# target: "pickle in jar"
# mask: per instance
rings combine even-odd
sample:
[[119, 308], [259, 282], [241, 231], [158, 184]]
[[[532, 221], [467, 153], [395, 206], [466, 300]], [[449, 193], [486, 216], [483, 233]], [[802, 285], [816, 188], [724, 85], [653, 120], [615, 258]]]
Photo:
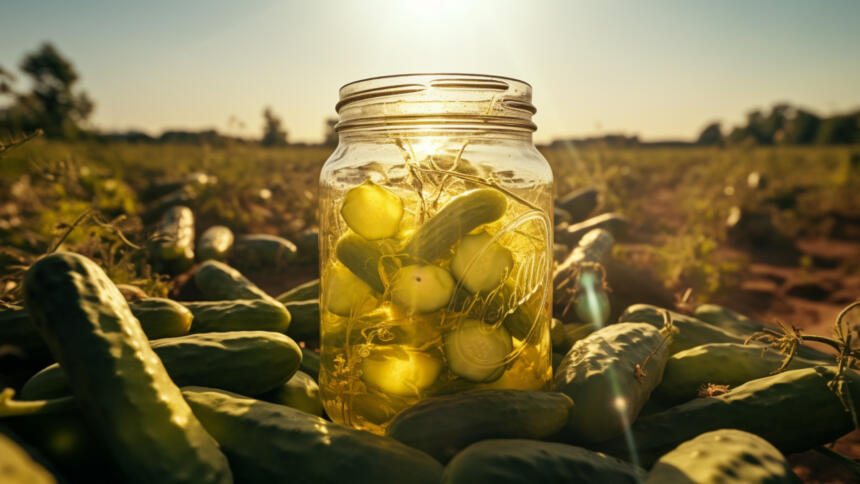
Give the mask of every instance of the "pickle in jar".
[[351, 229], [356, 233], [369, 240], [374, 240], [392, 237], [398, 232], [404, 210], [402, 199], [387, 189], [368, 180], [366, 182], [349, 190], [346, 194], [341, 209], [341, 215]]

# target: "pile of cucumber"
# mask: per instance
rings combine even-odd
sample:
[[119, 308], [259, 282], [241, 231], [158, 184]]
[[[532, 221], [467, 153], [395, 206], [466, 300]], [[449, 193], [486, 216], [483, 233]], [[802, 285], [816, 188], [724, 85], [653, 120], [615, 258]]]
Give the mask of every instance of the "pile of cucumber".
[[[202, 300], [193, 302], [144, 297], [127, 287], [122, 292], [96, 263], [80, 254], [60, 252], [42, 257], [29, 268], [23, 281], [24, 305], [0, 308], [0, 346], [12, 347], [45, 365], [20, 386], [0, 392], [0, 483], [100, 482], [217, 483], [300, 482], [327, 483], [470, 483], [596, 482], [643, 483], [799, 483], [784, 455], [827, 444], [856, 429], [857, 403], [840, 399], [830, 384], [838, 370], [833, 356], [803, 345], [786, 371], [772, 375], [782, 359], [745, 340], [767, 325], [716, 305], [702, 305], [691, 316], [648, 305], [631, 305], [617, 322], [553, 320], [551, 335], [555, 377], [547, 390], [476, 390], [427, 399], [394, 415], [382, 436], [342, 426], [325, 417], [318, 384], [321, 311], [351, 315], [383, 290], [398, 304], [419, 316], [456, 300], [456, 286], [475, 294], [496, 283], [510, 256], [480, 231], [470, 233], [499, 211], [489, 192], [475, 191], [462, 200], [482, 201], [485, 212], [458, 217], [462, 224], [425, 234], [419, 228], [406, 245], [414, 264], [395, 263], [391, 278], [378, 269], [386, 264], [374, 237], [390, 237], [398, 214], [396, 203], [371, 220], [365, 211], [344, 211], [354, 233], [342, 238], [336, 250], [339, 263], [327, 282], [339, 297], [321, 297], [319, 280], [309, 281], [274, 298], [223, 261], [235, 243], [221, 228], [199, 239], [196, 254], [208, 254], [192, 275]], [[510, 317], [492, 332], [481, 319], [469, 318], [442, 336], [447, 365], [465, 380], [477, 382], [498, 378], [499, 369], [457, 355], [479, 348], [488, 362], [510, 352], [513, 339], [523, 334], [522, 322]], [[610, 236], [598, 230], [587, 235], [556, 275], [572, 284], [602, 261], [613, 244]], [[388, 393], [401, 398], [415, 389], [390, 376], [393, 358], [369, 357], [362, 369]], [[415, 350], [396, 357], [418, 361], [409, 382], [426, 382], [439, 372], [439, 361]], [[848, 395], [860, 395], [860, 376], [848, 367], [839, 382]], [[471, 278], [461, 265], [475, 246], [482, 249], [481, 270]], [[182, 268], [188, 253], [159, 246], [158, 256]], [[174, 239], [188, 242], [182, 211], [176, 211]], [[361, 189], [382, 205], [393, 201], [370, 186]], [[698, 396], [707, 384], [723, 385], [723, 393]], [[270, 262], [283, 256], [283, 243], [264, 241], [279, 247]], [[450, 256], [445, 267], [427, 262]]]

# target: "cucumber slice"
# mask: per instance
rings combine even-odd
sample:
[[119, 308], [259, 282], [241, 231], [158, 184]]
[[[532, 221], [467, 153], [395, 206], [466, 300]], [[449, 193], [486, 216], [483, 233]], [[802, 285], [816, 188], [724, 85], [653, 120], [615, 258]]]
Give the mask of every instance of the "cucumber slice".
[[454, 293], [455, 283], [452, 277], [448, 271], [440, 267], [432, 265], [421, 265], [417, 264], [403, 267], [394, 275], [391, 286], [391, 292], [392, 300], [397, 304], [411, 311], [422, 313], [432, 312], [446, 306]]
[[481, 232], [477, 234], [464, 236], [455, 250], [451, 263], [451, 272], [472, 293], [488, 292], [499, 286], [509, 274], [513, 266], [513, 256], [511, 251], [497, 243], [492, 241], [493, 236], [485, 232]]
[[403, 212], [403, 204], [401, 199], [390, 191], [368, 180], [364, 183], [349, 190], [341, 207], [341, 214], [349, 227], [355, 232], [369, 240], [381, 239], [394, 236], [398, 231]]
[[458, 376], [473, 382], [491, 382], [501, 377], [505, 370], [505, 359], [513, 348], [512, 336], [503, 326], [494, 327], [476, 319], [464, 319], [458, 327], [445, 335], [444, 342], [445, 352], [451, 371]]
[[370, 286], [344, 266], [338, 264], [331, 267], [326, 283], [325, 306], [330, 312], [340, 316], [349, 316], [364, 306], [371, 307], [373, 302], [373, 291]]
[[589, 271], [585, 271], [580, 276], [579, 284], [581, 288], [574, 301], [575, 311], [581, 322], [592, 324], [603, 325], [608, 321], [610, 310], [610, 302], [608, 297], [599, 280], [599, 276], [593, 272]]
[[402, 396], [418, 396], [421, 391], [434, 383], [441, 371], [442, 363], [438, 359], [420, 351], [406, 350], [399, 348], [392, 348], [376, 351], [362, 361], [362, 373], [361, 377], [365, 382], [378, 388], [385, 393]]

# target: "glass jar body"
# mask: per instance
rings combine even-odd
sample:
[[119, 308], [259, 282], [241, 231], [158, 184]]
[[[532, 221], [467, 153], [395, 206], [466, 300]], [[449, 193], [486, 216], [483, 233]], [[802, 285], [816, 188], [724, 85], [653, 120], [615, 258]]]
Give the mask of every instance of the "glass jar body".
[[[341, 133], [339, 145], [324, 166], [320, 176], [321, 350], [320, 386], [322, 402], [329, 416], [336, 422], [379, 433], [398, 412], [428, 397], [463, 391], [494, 388], [543, 389], [551, 380], [551, 349], [550, 342], [552, 246], [552, 174], [548, 164], [532, 143], [530, 133], [469, 130], [414, 130]], [[370, 187], [370, 197], [360, 197], [359, 187]], [[396, 232], [384, 228], [396, 218]]]

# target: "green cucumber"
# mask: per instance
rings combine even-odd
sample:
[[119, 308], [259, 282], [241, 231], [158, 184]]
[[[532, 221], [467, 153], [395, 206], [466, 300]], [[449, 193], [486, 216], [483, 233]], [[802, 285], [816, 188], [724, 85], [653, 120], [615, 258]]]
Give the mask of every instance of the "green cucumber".
[[[735, 388], [720, 396], [696, 399], [662, 412], [640, 418], [632, 427], [632, 438], [642, 465], [649, 467], [660, 457], [680, 444], [705, 432], [726, 428], [732, 428], [753, 433], [765, 439], [785, 454], [800, 452], [831, 442], [854, 430], [851, 413], [846, 410], [836, 393], [828, 385], [835, 375], [835, 367], [816, 367], [788, 371], [775, 375], [751, 381]], [[600, 445], [599, 450], [622, 458], [630, 456], [626, 438], [622, 436]], [[846, 390], [853, 397], [860, 394], [860, 376], [851, 369], [844, 373]]]
[[557, 206], [565, 210], [570, 213], [573, 222], [578, 222], [587, 218], [594, 210], [598, 206], [599, 192], [596, 188], [590, 187], [586, 187], [569, 193], [560, 198], [557, 202]]
[[286, 332], [291, 324], [291, 315], [284, 305], [274, 300], [226, 300], [218, 301], [185, 302], [184, 305], [190, 310], [193, 315], [190, 332], [195, 333], [223, 332], [228, 331], [263, 331]]
[[482, 483], [505, 484], [523, 484], [542, 483], [546, 484], [589, 483], [640, 484], [645, 477], [645, 471], [619, 459], [578, 447], [559, 443], [520, 439], [490, 439], [473, 444], [455, 456], [446, 467], [441, 482], [445, 484], [467, 484]]
[[630, 225], [629, 220], [621, 214], [615, 213], [605, 213], [577, 223], [572, 224], [556, 232], [556, 240], [561, 243], [571, 245], [579, 242], [581, 238], [589, 232], [595, 229], [603, 229], [608, 231], [617, 238], [625, 235]]
[[258, 269], [263, 268], [274, 268], [281, 267], [297, 259], [297, 248], [294, 243], [282, 237], [266, 234], [240, 235], [236, 240], [232, 250], [230, 259], [244, 268]]
[[539, 439], [549, 437], [563, 428], [567, 421], [569, 412], [574, 404], [565, 394], [550, 392], [537, 392], [518, 390], [482, 390], [443, 396], [424, 400], [398, 414], [386, 428], [386, 435], [429, 454], [441, 462], [446, 462], [461, 449], [476, 442], [490, 438], [522, 438]]
[[556, 318], [552, 318], [550, 325], [550, 338], [552, 347], [554, 351], [562, 351], [566, 352], [569, 347], [566, 343], [567, 339], [567, 334], [561, 321]]
[[7, 484], [56, 484], [56, 479], [41, 465], [34, 460], [28, 452], [11, 439], [0, 433], [0, 482]]
[[37, 360], [51, 360], [50, 352], [37, 328], [33, 324], [26, 310], [18, 307], [14, 307], [0, 311], [0, 346], [10, 345], [19, 349], [29, 358]]
[[23, 285], [26, 309], [54, 355], [63, 367], [89, 424], [106, 444], [130, 481], [138, 482], [208, 482], [228, 483], [233, 481], [226, 459], [192, 413], [156, 355], [122, 295], [99, 266], [85, 257], [71, 253], [53, 253], [38, 260], [26, 272]]
[[442, 361], [424, 352], [404, 349], [400, 347], [380, 347], [361, 360], [361, 377], [364, 382], [387, 394], [406, 397], [413, 396], [420, 396], [423, 390], [432, 385], [438, 377], [442, 368]]
[[493, 236], [484, 231], [473, 235], [466, 235], [461, 239], [454, 252], [450, 267], [452, 273], [463, 285], [467, 290], [474, 294], [490, 292], [499, 286], [508, 276], [512, 269], [514, 262], [512, 252], [493, 240]]
[[[645, 323], [619, 323], [601, 329], [578, 341], [565, 356], [554, 376], [553, 389], [564, 393], [576, 401], [576, 407], [571, 413], [566, 432], [567, 437], [575, 442], [592, 443], [606, 441], [622, 433], [627, 422], [633, 422], [661, 380], [668, 355], [664, 333]], [[637, 374], [637, 364], [644, 371], [644, 375]]]
[[[748, 335], [742, 335], [731, 331], [719, 325], [710, 324], [696, 318], [675, 312], [669, 311], [673, 324], [677, 330], [673, 337], [673, 343], [669, 350], [671, 354], [705, 344], [714, 343], [735, 343], [744, 344]], [[645, 322], [662, 328], [664, 309], [646, 304], [634, 304], [627, 308], [619, 318], [619, 321], [638, 322]], [[834, 360], [834, 356], [805, 345], [798, 347], [797, 355], [804, 358], [831, 362]]]
[[[677, 404], [696, 398], [700, 388], [709, 383], [734, 387], [752, 380], [768, 376], [779, 367], [784, 357], [772, 349], [766, 351], [760, 347], [731, 343], [716, 343], [698, 346], [677, 353], [669, 358], [661, 383], [652, 396], [664, 404]], [[796, 357], [789, 364], [789, 369], [807, 368], [827, 363]]]
[[346, 193], [341, 208], [341, 215], [351, 230], [369, 240], [373, 240], [392, 237], [396, 235], [399, 229], [404, 210], [402, 199], [389, 190], [368, 180], [362, 184], [352, 188]]
[[211, 300], [261, 299], [271, 301], [271, 297], [246, 278], [237, 270], [221, 262], [209, 260], [202, 263], [195, 272], [194, 277], [196, 286], [205, 297]]
[[320, 281], [318, 278], [299, 285], [279, 295], [276, 299], [283, 304], [294, 301], [302, 301], [314, 299], [318, 299], [320, 296]]
[[129, 305], [134, 315], [138, 320], [144, 332], [149, 339], [154, 339], [181, 336], [187, 334], [191, 328], [192, 318], [192, 312], [180, 303], [164, 298], [151, 298], [147, 297], [130, 302]]
[[[274, 389], [288, 380], [299, 367], [301, 360], [301, 350], [292, 339], [279, 333], [264, 331], [236, 331], [234, 332], [208, 333], [168, 338], [150, 341], [151, 348], [160, 359], [172, 380], [178, 385], [205, 385], [247, 395], [255, 395]], [[27, 381], [21, 391], [21, 398], [28, 400], [59, 398], [71, 394], [68, 379], [60, 365], [54, 364], [42, 370]]]
[[442, 472], [441, 465], [425, 453], [384, 437], [342, 426], [292, 408], [230, 394], [226, 392], [196, 387], [183, 388], [183, 395], [206, 428], [215, 438], [228, 456], [238, 482], [301, 482], [325, 484], [348, 481], [358, 483], [438, 483]]
[[449, 368], [456, 375], [469, 381], [476, 382], [490, 382], [499, 378], [505, 371], [506, 359], [513, 349], [513, 344], [511, 336], [504, 326], [493, 326], [476, 319], [465, 319], [454, 329], [444, 335], [444, 349]]
[[455, 284], [454, 280], [448, 271], [440, 267], [432, 265], [420, 265], [416, 264], [403, 267], [394, 274], [390, 290], [392, 301], [396, 304], [412, 312], [427, 313], [446, 307], [454, 294]]
[[306, 373], [317, 381], [319, 377], [320, 367], [320, 358], [319, 353], [306, 348], [301, 348], [302, 357], [300, 365], [300, 370]]
[[372, 288], [364, 281], [344, 266], [339, 264], [335, 264], [329, 268], [325, 279], [324, 307], [330, 312], [336, 315], [347, 317], [360, 313], [375, 306]]
[[507, 197], [496, 189], [484, 188], [469, 191], [456, 196], [449, 201], [444, 207], [415, 231], [405, 248], [405, 252], [412, 257], [429, 262], [450, 256], [451, 251], [457, 242], [470, 232], [480, 226], [497, 220], [503, 215], [507, 207]]
[[713, 343], [744, 343], [743, 337], [706, 323], [692, 317], [647, 304], [635, 304], [628, 307], [619, 318], [619, 322], [642, 322], [647, 323], [658, 328], [662, 328], [664, 323], [664, 312], [668, 311], [675, 330], [669, 350], [670, 355], [704, 344]]
[[699, 483], [738, 482], [753, 484], [800, 484], [801, 482], [784, 456], [769, 442], [751, 433], [733, 429], [721, 429], [702, 434], [681, 444], [676, 448], [660, 458], [648, 474], [646, 484], [673, 484], [681, 482], [695, 484]]
[[157, 264], [173, 272], [181, 272], [188, 269], [192, 265], [194, 258], [194, 215], [190, 208], [183, 206], [173, 206], [164, 213], [157, 225], [155, 234], [156, 238], [153, 248], [153, 257]]
[[[576, 314], [581, 322], [592, 322], [593, 317], [592, 306], [596, 308], [600, 323], [605, 325], [609, 315], [609, 302], [608, 297], [602, 287], [602, 283], [594, 270], [584, 270], [588, 265], [601, 264], [610, 256], [614, 243], [614, 239], [611, 233], [603, 229], [598, 228], [590, 231], [583, 236], [579, 243], [565, 260], [554, 270], [553, 277], [554, 299], [556, 308], [559, 313], [568, 316], [563, 322], [573, 322], [572, 314]], [[586, 284], [595, 288], [598, 300], [595, 304], [588, 301], [587, 292], [583, 290]], [[564, 309], [570, 303], [570, 297], [574, 297], [575, 313], [565, 313]], [[572, 294], [573, 288], [579, 288], [576, 293]]]
[[270, 391], [263, 394], [259, 397], [262, 400], [294, 408], [309, 414], [322, 417], [324, 412], [319, 393], [319, 387], [316, 381], [309, 375], [301, 371], [297, 371], [289, 380], [282, 385]]
[[319, 341], [320, 337], [320, 303], [317, 298], [312, 300], [288, 302], [285, 306], [291, 316], [291, 322], [287, 331], [287, 335], [298, 341]]
[[225, 260], [234, 243], [234, 234], [228, 227], [221, 225], [217, 225], [209, 228], [200, 236], [197, 246], [197, 256], [198, 260], [203, 261], [212, 259], [219, 260]]
[[606, 324], [609, 318], [610, 308], [610, 303], [609, 298], [604, 289], [600, 286], [599, 277], [594, 271], [583, 271], [579, 276], [580, 284], [591, 284], [592, 290], [581, 289], [575, 297], [574, 302], [575, 313], [581, 322], [602, 326]]
[[139, 287], [134, 285], [128, 284], [116, 284], [117, 287], [126, 299], [126, 300], [130, 302], [135, 300], [144, 298], [148, 297], [146, 293]]
[[339, 260], [354, 274], [364, 281], [377, 293], [385, 293], [385, 287], [379, 272], [379, 265], [384, 254], [376, 243], [370, 241], [355, 233], [349, 232], [340, 238], [336, 245], [335, 251]]
[[714, 304], [704, 304], [696, 307], [693, 313], [693, 316], [704, 322], [717, 326], [740, 335], [749, 335], [756, 332], [761, 331], [767, 327], [773, 327], [751, 319], [743, 315], [725, 307]]

